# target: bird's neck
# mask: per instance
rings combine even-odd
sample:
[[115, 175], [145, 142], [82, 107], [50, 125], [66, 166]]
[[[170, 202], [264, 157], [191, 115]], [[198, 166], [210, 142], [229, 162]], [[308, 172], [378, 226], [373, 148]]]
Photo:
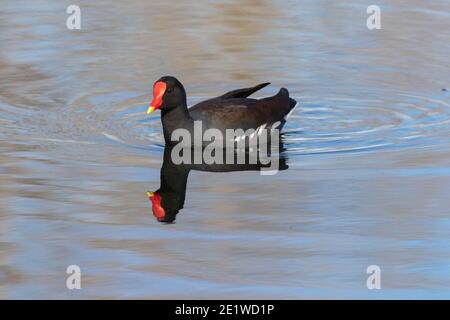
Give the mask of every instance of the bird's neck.
[[184, 103], [174, 107], [166, 110], [162, 110], [161, 118], [163, 129], [164, 136], [166, 144], [173, 144], [171, 141], [171, 136], [174, 130], [182, 128], [191, 131], [194, 122], [189, 113], [186, 103]]

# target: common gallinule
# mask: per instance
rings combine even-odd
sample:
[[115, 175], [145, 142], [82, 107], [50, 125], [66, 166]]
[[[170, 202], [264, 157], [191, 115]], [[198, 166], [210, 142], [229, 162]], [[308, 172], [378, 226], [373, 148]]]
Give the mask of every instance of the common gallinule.
[[164, 137], [166, 145], [175, 144], [171, 140], [172, 131], [181, 128], [187, 129], [192, 134], [194, 130], [194, 121], [202, 120], [202, 131], [209, 129], [219, 129], [225, 138], [225, 129], [241, 129], [245, 131], [253, 129], [260, 133], [264, 129], [276, 128], [280, 130], [297, 104], [295, 100], [289, 97], [289, 91], [282, 87], [276, 95], [260, 99], [246, 98], [271, 83], [263, 83], [253, 87], [234, 90], [217, 97], [203, 101], [189, 108], [187, 107], [186, 92], [182, 84], [174, 77], [166, 76], [159, 79], [154, 85], [154, 97], [147, 111], [148, 114], [160, 108]]
[[[174, 222], [178, 213], [183, 207], [185, 202], [187, 182], [190, 171], [199, 171], [215, 173], [224, 172], [247, 171], [260, 171], [269, 166], [269, 165], [258, 162], [254, 164], [207, 164], [204, 162], [197, 164], [174, 164], [171, 154], [172, 147], [166, 146], [164, 150], [164, 156], [160, 174], [160, 188], [156, 191], [152, 192], [148, 191], [147, 193], [152, 205], [152, 211], [155, 218], [160, 222], [170, 223]], [[279, 171], [288, 169], [287, 162], [285, 156], [280, 155], [279, 162]], [[280, 142], [280, 150], [284, 150], [283, 142]]]

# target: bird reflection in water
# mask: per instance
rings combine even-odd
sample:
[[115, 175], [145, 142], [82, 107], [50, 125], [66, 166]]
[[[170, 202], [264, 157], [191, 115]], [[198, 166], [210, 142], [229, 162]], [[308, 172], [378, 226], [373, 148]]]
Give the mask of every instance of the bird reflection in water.
[[[185, 200], [186, 190], [188, 178], [190, 171], [200, 171], [211, 172], [211, 174], [217, 174], [225, 172], [248, 171], [260, 171], [271, 166], [271, 164], [263, 164], [259, 161], [254, 164], [248, 164], [248, 160], [245, 164], [208, 164], [204, 163], [198, 164], [175, 164], [172, 159], [171, 155], [172, 147], [165, 146], [163, 163], [160, 174], [160, 188], [156, 191], [152, 192], [148, 191], [147, 194], [151, 202], [153, 214], [157, 221], [165, 223], [173, 223], [179, 211], [183, 208]], [[281, 153], [284, 149], [283, 145], [280, 141], [280, 154], [276, 156], [279, 163], [278, 171], [289, 169], [286, 160], [286, 159]], [[235, 149], [234, 154], [236, 159], [238, 150], [237, 152]], [[226, 156], [224, 152], [224, 160]]]

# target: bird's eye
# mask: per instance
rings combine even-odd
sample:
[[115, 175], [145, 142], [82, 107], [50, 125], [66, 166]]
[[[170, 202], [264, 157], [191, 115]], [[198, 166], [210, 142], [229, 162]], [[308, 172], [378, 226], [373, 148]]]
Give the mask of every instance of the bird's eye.
[[170, 93], [169, 94], [173, 92], [173, 89], [172, 88], [168, 88], [166, 91], [166, 93]]

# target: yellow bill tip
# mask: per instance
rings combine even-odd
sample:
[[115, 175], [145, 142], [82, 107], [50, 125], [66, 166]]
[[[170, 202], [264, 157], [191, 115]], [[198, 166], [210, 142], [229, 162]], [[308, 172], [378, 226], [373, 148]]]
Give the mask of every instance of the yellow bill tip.
[[155, 109], [155, 107], [151, 106], [150, 106], [147, 111], [147, 114], [151, 114]]
[[149, 197], [153, 197], [154, 193], [154, 192], [147, 191], [147, 196]]

